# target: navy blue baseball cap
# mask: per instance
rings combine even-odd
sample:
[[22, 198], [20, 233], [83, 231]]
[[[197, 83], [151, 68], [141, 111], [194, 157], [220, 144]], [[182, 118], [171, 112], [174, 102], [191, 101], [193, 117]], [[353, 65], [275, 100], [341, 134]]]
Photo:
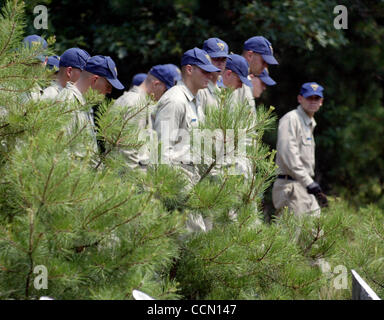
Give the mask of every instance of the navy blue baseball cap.
[[231, 54], [230, 56], [229, 54], [229, 59], [227, 60], [226, 69], [227, 69], [231, 70], [237, 74], [242, 82], [246, 85], [250, 87], [252, 87], [252, 83], [250, 79], [248, 79], [249, 69], [249, 65], [246, 59], [243, 57], [239, 55], [235, 54]]
[[40, 36], [36, 35], [29, 35], [23, 39], [23, 43], [30, 48], [34, 45], [39, 44], [41, 45], [43, 49], [45, 49], [49, 46], [48, 45], [45, 39]]
[[187, 51], [183, 54], [181, 62], [181, 66], [188, 65], [194, 65], [208, 72], [221, 72], [221, 70], [213, 65], [211, 61], [210, 57], [207, 52], [201, 49], [195, 47], [195, 48], [191, 49]]
[[174, 76], [175, 82], [176, 82], [182, 79], [181, 74], [181, 70], [176, 65], [172, 64], [167, 64], [165, 65], [170, 66], [171, 69], [174, 70]]
[[117, 69], [115, 64], [113, 60], [108, 56], [97, 55], [88, 59], [88, 60], [84, 69], [86, 71], [98, 75], [107, 79], [108, 81], [114, 88], [121, 90], [125, 88], [117, 78]]
[[149, 72], [152, 75], [164, 83], [168, 89], [175, 85], [175, 81], [176, 71], [173, 66], [165, 64], [166, 65], [157, 65], [151, 68]]
[[269, 75], [269, 73], [267, 69], [265, 68], [261, 74], [257, 76], [267, 85], [270, 86], [276, 85], [276, 83]]
[[60, 56], [55, 55], [53, 56], [49, 56], [47, 62], [47, 67], [50, 69], [58, 69], [59, 67]]
[[300, 91], [300, 95], [306, 98], [310, 96], [318, 96], [323, 98], [323, 92], [324, 88], [320, 85], [315, 82], [309, 82], [303, 84]]
[[134, 76], [132, 80], [132, 85], [134, 86], [138, 86], [146, 79], [147, 75], [148, 74], [143, 73], [139, 73], [135, 75]]
[[78, 48], [70, 48], [63, 53], [60, 58], [59, 67], [70, 67], [77, 68], [83, 70], [84, 70], [87, 61], [90, 57], [89, 53], [82, 49]]
[[274, 58], [273, 53], [273, 49], [271, 44], [265, 37], [261, 36], [256, 36], [248, 39], [244, 44], [244, 50], [250, 50], [261, 55], [266, 63], [273, 65], [274, 65], [278, 64], [277, 60]]
[[218, 38], [210, 38], [205, 41], [204, 42], [203, 47], [202, 49], [207, 52], [210, 57], [213, 58], [218, 58], [223, 57], [228, 58], [228, 51], [229, 51], [227, 43], [222, 40]]
[[[36, 45], [40, 45], [43, 49], [47, 49], [48, 45], [45, 39], [40, 36], [36, 35], [30, 35], [26, 37], [22, 41], [25, 47], [31, 48]], [[42, 55], [39, 55], [35, 57], [37, 58], [37, 59], [43, 62], [45, 62], [46, 56]]]

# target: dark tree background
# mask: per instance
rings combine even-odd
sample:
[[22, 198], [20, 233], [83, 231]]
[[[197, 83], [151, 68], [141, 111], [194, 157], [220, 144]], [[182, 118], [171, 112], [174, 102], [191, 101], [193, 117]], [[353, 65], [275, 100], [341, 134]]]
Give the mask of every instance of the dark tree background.
[[[60, 55], [65, 49], [76, 46], [86, 49], [92, 55], [99, 54], [110, 55], [117, 64], [120, 78], [127, 88], [134, 73], [149, 71], [151, 66], [162, 63], [179, 64], [182, 53], [190, 48], [202, 46], [204, 40], [210, 37], [219, 37], [227, 42], [232, 52], [241, 53], [243, 42], [251, 36], [263, 35], [272, 42], [279, 65], [270, 67], [270, 74], [279, 84], [269, 89], [257, 103], [275, 106], [278, 117], [296, 107], [299, 88], [303, 82], [316, 81], [325, 86], [325, 103], [317, 115], [316, 141], [317, 177], [328, 193], [342, 196], [359, 205], [374, 202], [384, 207], [384, 156], [382, 138], [384, 134], [383, 82], [384, 64], [383, 38], [384, 34], [384, 1], [367, 1], [351, 0], [347, 1], [319, 0], [253, 1], [226, 0], [214, 3], [202, 0], [153, 1], [149, 0], [117, 0], [98, 2], [89, 0], [69, 1], [34, 0], [27, 2], [27, 13], [29, 21], [25, 34], [37, 33], [46, 36], [56, 35], [55, 51]], [[33, 8], [39, 4], [45, 4], [49, 11], [49, 30], [35, 30], [33, 26]], [[348, 30], [338, 30], [334, 28], [334, 6], [344, 4], [348, 10]], [[276, 141], [276, 130], [267, 134], [266, 140], [274, 149]], [[111, 97], [115, 98], [122, 93], [113, 92]]]

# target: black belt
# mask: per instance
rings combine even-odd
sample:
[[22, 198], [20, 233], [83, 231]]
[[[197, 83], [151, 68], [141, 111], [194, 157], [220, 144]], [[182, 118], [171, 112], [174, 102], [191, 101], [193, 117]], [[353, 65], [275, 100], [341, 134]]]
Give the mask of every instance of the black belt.
[[280, 179], [289, 180], [293, 180], [294, 182], [295, 179], [288, 175], [278, 175], [277, 178]]

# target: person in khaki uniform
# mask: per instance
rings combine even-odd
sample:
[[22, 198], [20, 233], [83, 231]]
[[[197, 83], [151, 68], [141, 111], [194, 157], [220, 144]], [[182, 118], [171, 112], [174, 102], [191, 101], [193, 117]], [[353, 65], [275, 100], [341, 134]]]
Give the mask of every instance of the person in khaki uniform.
[[272, 193], [272, 200], [277, 212], [287, 206], [297, 216], [301, 217], [311, 215], [316, 216], [320, 214], [320, 208], [315, 195], [320, 195], [326, 199], [318, 183], [314, 182], [315, 154], [315, 142], [313, 132], [316, 125], [314, 114], [319, 110], [323, 103], [323, 87], [313, 81], [302, 85], [300, 93], [298, 97], [299, 106], [282, 117], [279, 122], [276, 159], [276, 163], [279, 168], [279, 174], [273, 186]]
[[[196, 102], [196, 95], [198, 90], [206, 88], [212, 77], [212, 72], [220, 72], [220, 70], [213, 65], [207, 52], [198, 48], [194, 48], [187, 51], [183, 54], [181, 62], [182, 70], [182, 79], [162, 96], [157, 105], [155, 111], [154, 130], [158, 133], [158, 138], [161, 143], [161, 163], [179, 167], [185, 174], [189, 182], [188, 188], [190, 188], [198, 182], [200, 178], [197, 166], [194, 162], [194, 158], [191, 153], [190, 134], [193, 129], [198, 127], [200, 121], [203, 121], [204, 117], [202, 110], [198, 106]], [[190, 214], [186, 225], [188, 232], [201, 231], [207, 231], [212, 227], [210, 221], [205, 221], [200, 214]]]
[[134, 86], [139, 86], [144, 81], [147, 76], [147, 74], [145, 73], [138, 73], [133, 76], [131, 84], [131, 89]]
[[[169, 89], [175, 85], [177, 79], [179, 79], [179, 74], [175, 65], [169, 64], [157, 65], [151, 68], [144, 80], [139, 86], [134, 85], [130, 90], [126, 92], [115, 101], [113, 108], [122, 112], [125, 117], [133, 116], [137, 111], [139, 113], [130, 120], [137, 124], [139, 129], [144, 130], [152, 130], [152, 120], [151, 115], [154, 110], [154, 101], [158, 101], [163, 94]], [[119, 148], [119, 152], [125, 157], [127, 166], [133, 169], [141, 167], [143, 170], [149, 159], [148, 151], [145, 146], [140, 150]]]
[[[29, 35], [24, 38], [22, 42], [25, 48], [33, 49], [35, 47], [41, 47], [44, 51], [48, 48], [48, 44], [45, 39], [37, 35]], [[36, 101], [40, 100], [43, 93], [43, 89], [37, 82], [29, 92], [24, 92], [21, 96], [21, 102], [26, 103], [31, 100]], [[45, 67], [47, 63], [48, 57], [43, 54], [39, 54], [34, 59], [39, 62], [33, 63], [37, 67]]]
[[[117, 70], [114, 62], [110, 57], [100, 55], [89, 58], [78, 80], [74, 83], [68, 81], [65, 88], [60, 91], [56, 98], [56, 100], [80, 106], [84, 106], [86, 102], [83, 96], [83, 94], [91, 88], [104, 95], [111, 92], [112, 87], [122, 90], [124, 87], [117, 78]], [[88, 111], [74, 110], [73, 120], [67, 130], [68, 134], [72, 135], [74, 130], [79, 130], [85, 126], [89, 145], [85, 146], [76, 146], [73, 151], [75, 155], [82, 159], [85, 155], [85, 150], [90, 149], [95, 156], [92, 156], [92, 161], [95, 165], [98, 162], [97, 159], [98, 150], [92, 108]]]
[[172, 164], [179, 164], [189, 172], [190, 179], [193, 184], [197, 182], [199, 178], [190, 153], [190, 145], [189, 136], [184, 136], [184, 134], [189, 134], [193, 128], [197, 128], [199, 123], [204, 117], [201, 109], [196, 103], [196, 95], [199, 90], [207, 87], [212, 72], [221, 72], [211, 63], [209, 55], [204, 51], [198, 48], [194, 48], [185, 52], [181, 60], [182, 70], [182, 79], [162, 96], [157, 105], [154, 112], [154, 129], [163, 145], [161, 162]]
[[50, 86], [44, 89], [41, 99], [54, 99], [66, 85], [69, 81], [75, 83], [80, 77], [80, 75], [84, 68], [90, 56], [85, 50], [77, 48], [70, 48], [63, 53], [59, 58], [59, 70], [57, 74], [56, 79], [52, 82]]
[[217, 106], [217, 101], [216, 92], [220, 90], [220, 88], [217, 83], [221, 77], [225, 69], [226, 63], [228, 56], [228, 47], [227, 43], [222, 40], [218, 38], [210, 38], [203, 42], [203, 50], [207, 52], [211, 59], [212, 64], [221, 70], [217, 73], [212, 73], [212, 80], [209, 81], [207, 88], [198, 91], [196, 99], [199, 106], [204, 111], [206, 106], [210, 105]]
[[269, 75], [268, 69], [266, 67], [261, 74], [256, 76], [252, 74], [248, 75], [251, 79], [252, 83], [252, 91], [254, 99], [259, 98], [264, 91], [266, 90], [267, 86], [272, 86], [276, 85], [276, 83]]
[[[278, 63], [273, 54], [273, 49], [271, 44], [265, 37], [261, 36], [254, 36], [245, 41], [244, 43], [242, 56], [246, 59], [249, 64], [250, 68], [250, 74], [256, 76], [260, 75], [263, 71], [269, 65], [277, 65]], [[244, 86], [234, 92], [239, 100], [243, 100], [247, 101], [252, 107], [256, 107], [255, 106], [254, 96], [252, 92], [252, 89], [246, 86]]]
[[[229, 54], [225, 69], [222, 76], [222, 87], [236, 90], [244, 86], [244, 87], [252, 88], [252, 83], [248, 76], [249, 67], [248, 63], [245, 58], [239, 55], [235, 54]], [[238, 155], [235, 160], [233, 169], [231, 174], [241, 174], [248, 178], [249, 174], [250, 166], [248, 159]], [[218, 163], [215, 167], [215, 171], [219, 171], [222, 166], [228, 166], [232, 165], [231, 159], [226, 157], [217, 159]], [[236, 100], [237, 98], [233, 92], [231, 99], [230, 104], [235, 105], [238, 101]], [[247, 139], [247, 143], [251, 143], [249, 139]], [[224, 139], [224, 137], [222, 136], [219, 138]]]
[[54, 70], [55, 72], [55, 74], [57, 74], [59, 67], [60, 56], [54, 55], [48, 57], [46, 67], [51, 70]]

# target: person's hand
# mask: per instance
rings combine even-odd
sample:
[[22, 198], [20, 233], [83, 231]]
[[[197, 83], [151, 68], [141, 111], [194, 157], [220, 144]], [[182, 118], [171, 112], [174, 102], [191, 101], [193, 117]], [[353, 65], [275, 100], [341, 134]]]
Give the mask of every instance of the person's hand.
[[323, 207], [327, 207], [329, 206], [328, 203], [327, 196], [322, 192], [318, 192], [320, 193], [315, 194], [315, 196], [318, 202], [320, 207], [325, 208]]
[[307, 191], [309, 194], [313, 194], [315, 195], [319, 193], [322, 193], [322, 190], [320, 186], [317, 182], [312, 182], [311, 184], [306, 187]]

